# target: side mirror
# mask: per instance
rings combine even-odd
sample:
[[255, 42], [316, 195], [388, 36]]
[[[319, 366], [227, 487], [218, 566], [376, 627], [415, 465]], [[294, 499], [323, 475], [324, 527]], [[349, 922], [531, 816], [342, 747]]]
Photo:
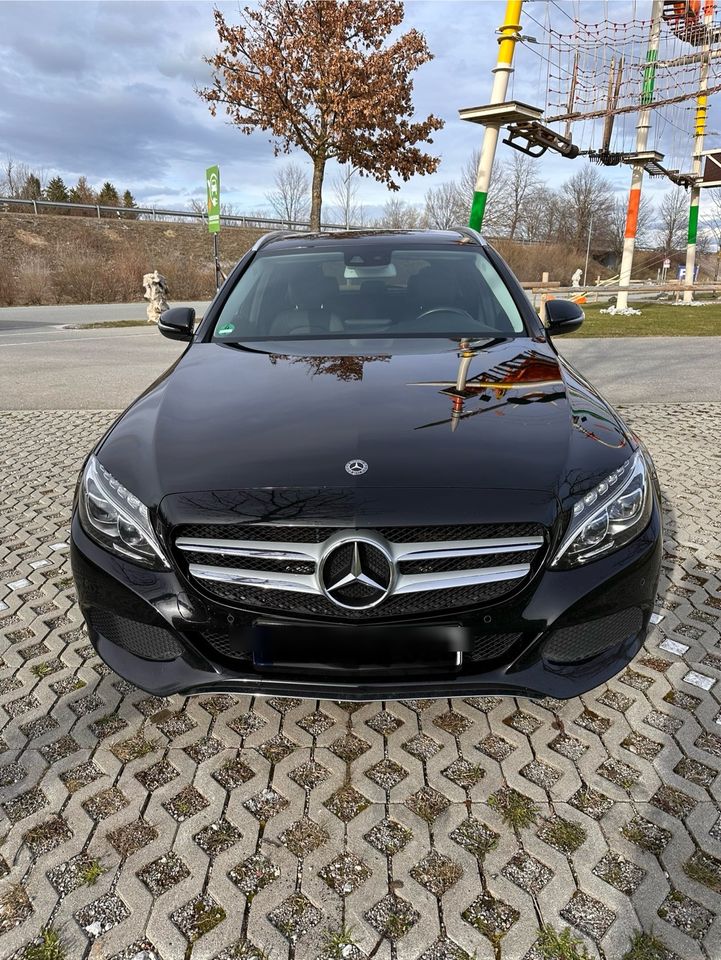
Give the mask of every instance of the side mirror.
[[584, 320], [584, 312], [578, 304], [571, 301], [559, 299], [553, 299], [545, 303], [547, 331], [549, 336], [557, 336], [573, 332], [581, 326]]
[[188, 307], [176, 307], [167, 310], [160, 315], [158, 322], [158, 329], [164, 336], [170, 339], [184, 341], [190, 341], [193, 335], [195, 316], [195, 309]]

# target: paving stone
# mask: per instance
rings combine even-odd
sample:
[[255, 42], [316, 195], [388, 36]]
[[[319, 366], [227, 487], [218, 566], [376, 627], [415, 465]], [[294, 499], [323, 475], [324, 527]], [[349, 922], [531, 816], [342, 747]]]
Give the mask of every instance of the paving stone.
[[45, 821], [33, 827], [23, 835], [23, 840], [33, 857], [41, 856], [72, 838], [72, 831], [66, 820], [62, 816], [55, 814]]
[[246, 897], [253, 897], [262, 889], [280, 876], [281, 871], [269, 858], [261, 854], [254, 854], [235, 866], [229, 871], [228, 876], [232, 881]]
[[391, 818], [385, 818], [365, 834], [365, 839], [377, 850], [387, 855], [393, 856], [402, 850], [412, 838], [412, 831]]
[[344, 823], [348, 823], [369, 806], [370, 800], [349, 784], [345, 784], [325, 801], [324, 805]]
[[242, 833], [238, 828], [224, 817], [209, 824], [194, 836], [194, 841], [211, 859], [233, 846], [242, 838]]
[[408, 934], [420, 919], [420, 914], [403, 898], [390, 892], [380, 900], [369, 910], [364, 915], [369, 924], [380, 934], [395, 944]]
[[280, 834], [279, 840], [285, 846], [298, 858], [302, 858], [325, 843], [330, 838], [327, 830], [308, 817], [302, 817]]
[[592, 872], [627, 896], [632, 896], [646, 875], [646, 871], [641, 867], [627, 860], [617, 853], [609, 852], [598, 862]]
[[[361, 946], [343, 946], [343, 960], [381, 960], [469, 960], [475, 955], [542, 960], [532, 895], [553, 927], [599, 943], [587, 952], [621, 959], [638, 926], [675, 945], [653, 960], [681, 960], [718, 954], [715, 904], [721, 894], [721, 812], [718, 808], [721, 724], [716, 681], [721, 673], [721, 611], [717, 436], [721, 404], [631, 406], [622, 412], [653, 449], [666, 499], [665, 559], [656, 612], [663, 618], [627, 670], [581, 700], [475, 697], [368, 704], [222, 694], [158, 697], [143, 694], [100, 661], [81, 622], [70, 575], [67, 522], [76, 475], [88, 448], [114, 418], [113, 412], [0, 413], [0, 471], [6, 484], [0, 534], [0, 585], [20, 580], [37, 560], [52, 557], [52, 566], [37, 567], [31, 583], [0, 600], [0, 632], [8, 652], [0, 661], [0, 692], [6, 729], [0, 739], [4, 858], [0, 856], [0, 956], [16, 957], [48, 923], [62, 932], [68, 958], [84, 952], [73, 916], [90, 907], [88, 955], [117, 960], [173, 960], [187, 952], [207, 960], [255, 960], [292, 950], [299, 960], [338, 960], [325, 938], [345, 922]], [[539, 804], [516, 789], [526, 781], [548, 792], [549, 803]], [[654, 798], [632, 803], [618, 789]], [[526, 826], [507, 826], [519, 812]]]
[[194, 898], [171, 914], [170, 918], [189, 943], [194, 943], [207, 934], [226, 919], [226, 911], [208, 893]]
[[268, 919], [282, 934], [291, 944], [295, 944], [322, 920], [322, 913], [304, 894], [295, 892], [268, 914]]
[[463, 876], [463, 868], [448, 856], [434, 849], [410, 869], [410, 875], [436, 897], [441, 897], [451, 889]]
[[161, 896], [184, 879], [190, 876], [190, 871], [187, 866], [173, 851], [147, 864], [142, 870], [138, 871], [137, 876], [149, 890], [153, 897]]
[[385, 790], [390, 790], [408, 776], [408, 771], [399, 764], [389, 758], [385, 758], [364, 772], [366, 776]]
[[61, 898], [65, 897], [81, 886], [93, 886], [97, 881], [104, 871], [99, 861], [85, 853], [81, 853], [59, 864], [46, 873], [48, 879]]
[[578, 890], [569, 902], [560, 912], [560, 916], [583, 933], [597, 941], [601, 940], [615, 919], [615, 914], [601, 902]]
[[489, 939], [493, 945], [499, 944], [511, 928], [520, 918], [520, 912], [505, 902], [492, 896], [491, 892], [484, 892], [460, 914], [464, 920]]
[[141, 818], [133, 822], [127, 824], [112, 831], [107, 834], [107, 839], [120, 855], [122, 857], [128, 857], [156, 839], [159, 834], [155, 827]]
[[702, 940], [714, 919], [714, 914], [709, 910], [680, 891], [672, 889], [658, 909], [658, 916], [665, 921], [681, 930], [693, 939]]
[[521, 850], [517, 852], [505, 866], [502, 871], [503, 875], [520, 887], [530, 893], [536, 893], [546, 886], [553, 876], [553, 871], [525, 851]]
[[364, 861], [349, 851], [344, 851], [319, 871], [319, 875], [330, 888], [339, 896], [344, 897], [354, 892], [371, 876], [371, 871]]
[[124, 902], [116, 895], [108, 893], [83, 907], [75, 913], [75, 918], [78, 924], [84, 931], [90, 940], [96, 940], [121, 922], [130, 915], [130, 911]]

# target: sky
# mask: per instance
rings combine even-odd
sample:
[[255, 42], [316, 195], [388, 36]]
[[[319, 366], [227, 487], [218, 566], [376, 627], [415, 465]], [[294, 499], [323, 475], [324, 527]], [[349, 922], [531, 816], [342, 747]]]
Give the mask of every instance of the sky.
[[[129, 187], [139, 203], [180, 209], [204, 193], [204, 168], [219, 163], [224, 200], [241, 212], [266, 208], [274, 174], [287, 157], [276, 159], [266, 134], [243, 135], [221, 117], [213, 118], [193, 89], [208, 83], [211, 68], [202, 60], [218, 47], [210, 3], [189, 0], [185, 2], [37, 2], [0, 0], [0, 158], [8, 156], [53, 175], [59, 173], [70, 186], [83, 174], [96, 187], [109, 178], [121, 191]], [[400, 199], [419, 204], [429, 186], [457, 177], [474, 148], [480, 145], [483, 128], [458, 119], [458, 109], [488, 102], [497, 49], [495, 31], [502, 19], [505, 3], [492, 0], [408, 0], [404, 25], [423, 31], [435, 59], [415, 74], [414, 104], [419, 118], [433, 112], [446, 122], [428, 150], [441, 158], [440, 170], [432, 177], [415, 177], [402, 188]], [[560, 0], [551, 8], [555, 18], [579, 12], [590, 22], [608, 14], [620, 22], [636, 11], [645, 16], [651, 0]], [[523, 45], [518, 53], [513, 92], [517, 99], [537, 104], [540, 84], [545, 88], [543, 46]], [[556, 187], [586, 160], [569, 161], [549, 152], [540, 161], [544, 182]], [[359, 198], [373, 213], [390, 197], [385, 186], [363, 178]], [[606, 170], [614, 189], [625, 194], [631, 173], [626, 166]], [[534, 19], [542, 21], [547, 3], [538, 0], [525, 6]], [[540, 26], [524, 15], [523, 35], [542, 37]], [[218, 3], [231, 21], [238, 4]], [[501, 144], [498, 157], [507, 160], [512, 150]], [[293, 158], [310, 168], [307, 158], [298, 152]], [[655, 183], [650, 188], [657, 191], [666, 185]]]

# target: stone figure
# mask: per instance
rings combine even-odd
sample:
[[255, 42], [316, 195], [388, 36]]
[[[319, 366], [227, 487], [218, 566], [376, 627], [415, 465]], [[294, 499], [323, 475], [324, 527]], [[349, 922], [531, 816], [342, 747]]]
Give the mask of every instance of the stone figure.
[[168, 286], [166, 278], [156, 270], [143, 276], [144, 298], [149, 301], [147, 307], [147, 313], [148, 323], [157, 323], [160, 314], [169, 309], [169, 303], [167, 302]]
[[571, 278], [571, 284], [573, 288], [579, 288], [581, 285], [582, 271], [579, 267], [573, 274]]

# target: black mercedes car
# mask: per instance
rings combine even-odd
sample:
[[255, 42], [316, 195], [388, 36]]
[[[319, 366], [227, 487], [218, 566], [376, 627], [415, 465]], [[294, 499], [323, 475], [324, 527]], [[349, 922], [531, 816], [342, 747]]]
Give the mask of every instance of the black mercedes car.
[[176, 363], [121, 415], [88, 456], [78, 482], [72, 525], [72, 562], [79, 598], [93, 644], [111, 668], [140, 687], [157, 694], [221, 691], [351, 699], [373, 699], [501, 693], [568, 698], [604, 682], [627, 664], [643, 642], [657, 591], [662, 545], [658, 484], [653, 463], [641, 441], [587, 381], [555, 351], [554, 337], [578, 328], [584, 316], [576, 303], [548, 300], [545, 326], [500, 256], [474, 230], [366, 231], [325, 234], [274, 233], [262, 237], [234, 269], [196, 329], [191, 308], [171, 308], [159, 320], [161, 333], [190, 344]]

